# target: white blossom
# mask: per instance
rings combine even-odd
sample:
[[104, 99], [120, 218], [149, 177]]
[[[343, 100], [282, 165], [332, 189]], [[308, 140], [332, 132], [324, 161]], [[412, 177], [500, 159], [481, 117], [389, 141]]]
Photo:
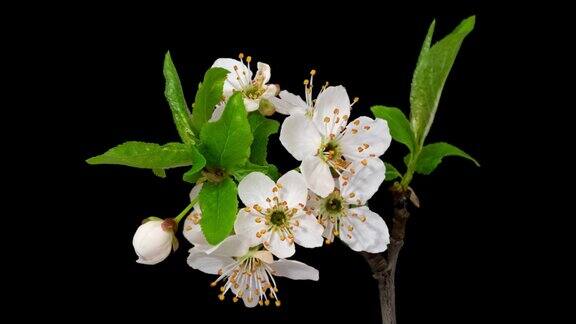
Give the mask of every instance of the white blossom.
[[296, 280], [318, 280], [319, 275], [317, 270], [301, 262], [290, 260], [274, 260], [272, 254], [268, 251], [259, 249], [259, 247], [249, 248], [249, 240], [241, 235], [232, 235], [218, 245], [209, 249], [198, 246], [191, 249], [187, 262], [193, 268], [209, 274], [219, 275], [210, 285], [214, 287], [221, 283], [219, 299], [224, 301], [226, 293], [230, 290], [233, 295], [232, 301], [236, 302], [241, 298], [247, 307], [253, 307], [257, 305], [269, 305], [271, 301], [280, 307], [280, 301], [278, 297], [278, 289], [274, 276], [281, 276]]
[[[257, 71], [254, 77], [250, 67], [251, 58], [249, 55], [246, 59], [247, 66], [244, 62], [242, 53], [239, 55], [240, 61], [229, 58], [221, 58], [216, 60], [212, 66], [223, 68], [230, 71], [224, 84], [223, 89], [223, 94], [226, 99], [230, 97], [235, 91], [241, 92], [243, 95], [245, 107], [247, 111], [253, 111], [259, 108], [261, 99], [274, 97], [278, 91], [278, 86], [271, 84], [267, 84], [271, 76], [271, 70], [268, 64], [260, 62], [257, 63]], [[216, 120], [223, 109], [223, 104], [222, 107], [216, 110], [213, 114], [212, 118]]]
[[280, 136], [281, 143], [297, 160], [302, 161], [300, 168], [309, 188], [321, 197], [325, 197], [333, 191], [335, 187], [334, 177], [342, 173], [351, 163], [382, 155], [390, 145], [391, 137], [386, 120], [374, 119], [362, 116], [348, 124], [351, 106], [348, 94], [343, 86], [327, 87], [318, 97], [315, 104], [312, 118], [308, 118], [305, 114], [296, 112], [286, 118], [282, 125]]
[[[304, 114], [307, 118], [312, 118], [314, 110], [314, 100], [312, 99], [313, 93], [313, 80], [317, 70], [311, 70], [310, 75], [311, 75], [310, 80], [304, 80], [305, 100], [304, 100], [299, 96], [284, 90], [279, 93], [279, 98], [275, 97], [267, 98], [274, 106], [276, 111], [282, 114], [289, 115], [300, 113]], [[328, 83], [320, 89], [320, 93], [326, 89]]]
[[239, 211], [234, 227], [236, 233], [248, 237], [251, 247], [260, 244], [279, 258], [291, 257], [295, 251], [294, 243], [308, 248], [319, 247], [323, 242], [322, 236], [323, 228], [311, 214], [304, 211], [308, 192], [305, 181], [302, 175], [295, 171], [290, 171], [282, 176], [276, 183], [267, 176], [259, 172], [253, 172], [248, 175], [239, 183], [238, 192], [240, 198], [246, 207]]
[[374, 253], [385, 251], [390, 241], [387, 225], [379, 215], [371, 211], [366, 205], [367, 201], [372, 197], [384, 180], [385, 166], [379, 158], [369, 158], [359, 162], [355, 162], [336, 179], [336, 189], [324, 199], [311, 192], [308, 198], [307, 209], [315, 215], [325, 228], [323, 235], [326, 239], [326, 243], [331, 243], [335, 236], [339, 236], [341, 240], [351, 247], [354, 251], [363, 251]]

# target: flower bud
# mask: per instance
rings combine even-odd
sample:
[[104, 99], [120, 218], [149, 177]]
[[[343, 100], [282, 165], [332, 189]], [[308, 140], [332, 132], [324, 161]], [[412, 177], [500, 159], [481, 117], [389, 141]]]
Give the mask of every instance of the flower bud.
[[174, 234], [177, 225], [172, 218], [164, 220], [154, 217], [146, 220], [137, 230], [133, 238], [133, 244], [135, 251], [139, 258], [136, 262], [151, 265], [156, 264], [164, 260], [169, 255], [172, 248], [176, 250], [178, 244]]

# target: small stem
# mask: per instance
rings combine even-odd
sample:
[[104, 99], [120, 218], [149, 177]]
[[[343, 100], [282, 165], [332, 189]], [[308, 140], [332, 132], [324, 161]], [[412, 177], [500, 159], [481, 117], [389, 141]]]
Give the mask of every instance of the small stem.
[[411, 155], [410, 160], [407, 166], [407, 170], [405, 174], [402, 178], [401, 185], [404, 190], [407, 189], [413, 177], [418, 159], [420, 151], [421, 151], [421, 147], [417, 147], [413, 153]]
[[198, 198], [196, 198], [176, 217], [175, 216], [174, 221], [177, 223], [175, 224], [179, 224], [180, 220], [190, 211], [197, 202], [198, 200]]

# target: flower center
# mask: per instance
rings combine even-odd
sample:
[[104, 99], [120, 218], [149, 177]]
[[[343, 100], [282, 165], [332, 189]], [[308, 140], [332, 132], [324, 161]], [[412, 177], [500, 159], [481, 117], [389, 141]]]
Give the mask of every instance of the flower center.
[[342, 201], [336, 198], [331, 198], [326, 201], [325, 206], [326, 210], [331, 213], [340, 213], [342, 209]]
[[255, 81], [257, 82], [254, 82], [246, 88], [245, 88], [243, 92], [246, 97], [250, 99], [257, 99], [261, 97], [264, 94], [265, 90], [262, 84], [259, 84], [256, 79]]
[[346, 169], [349, 164], [342, 155], [342, 150], [339, 144], [336, 139], [332, 139], [321, 146], [319, 151], [320, 157], [330, 165], [330, 170], [333, 177], [337, 177], [340, 175], [340, 171]]
[[277, 306], [281, 304], [277, 294], [278, 289], [272, 275], [273, 271], [272, 267], [257, 255], [262, 252], [259, 247], [253, 247], [244, 257], [234, 258], [234, 262], [223, 267], [218, 270], [219, 277], [210, 285], [215, 288], [222, 280], [223, 284], [220, 288], [221, 293], [217, 296], [221, 300], [225, 300], [225, 294], [231, 290], [233, 295], [232, 301], [236, 303], [240, 298], [245, 299], [249, 304], [256, 300], [259, 305], [269, 305], [271, 301]]
[[285, 213], [284, 212], [279, 210], [274, 210], [270, 215], [270, 223], [276, 226], [282, 226], [286, 225], [287, 221], [287, 217]]
[[335, 140], [331, 140], [326, 143], [321, 149], [322, 154], [325, 160], [335, 162], [342, 159], [342, 154], [341, 149], [339, 145]]
[[322, 200], [320, 206], [320, 213], [321, 217], [328, 218], [335, 220], [345, 213], [345, 212], [348, 207], [344, 201], [339, 191], [340, 190], [336, 190]]

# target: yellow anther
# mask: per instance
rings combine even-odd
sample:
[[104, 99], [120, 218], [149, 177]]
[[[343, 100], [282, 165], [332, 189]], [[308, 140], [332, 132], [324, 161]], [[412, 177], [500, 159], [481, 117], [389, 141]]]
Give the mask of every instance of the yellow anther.
[[313, 76], [316, 74], [316, 70], [314, 69], [313, 68], [310, 72], [310, 75]]
[[244, 53], [240, 52], [238, 56], [240, 58], [238, 59], [243, 59], [244, 57]]
[[218, 297], [220, 301], [223, 301], [225, 298], [224, 294], [219, 294]]
[[217, 282], [215, 281], [210, 284], [211, 287], [215, 287], [217, 284]]
[[276, 300], [275, 303], [275, 304], [277, 307], [281, 306], [281, 304], [280, 300]]
[[264, 304], [267, 306], [269, 306], [270, 302], [268, 299], [266, 300], [265, 300]]
[[232, 300], [233, 300], [234, 303], [238, 302], [239, 298], [238, 300], [238, 297], [234, 296]]
[[305, 86], [309, 84], [309, 80], [307, 79], [305, 79], [303, 83], [304, 83]]
[[246, 58], [246, 62], [249, 63], [251, 62], [252, 58], [251, 56], [247, 56]]

